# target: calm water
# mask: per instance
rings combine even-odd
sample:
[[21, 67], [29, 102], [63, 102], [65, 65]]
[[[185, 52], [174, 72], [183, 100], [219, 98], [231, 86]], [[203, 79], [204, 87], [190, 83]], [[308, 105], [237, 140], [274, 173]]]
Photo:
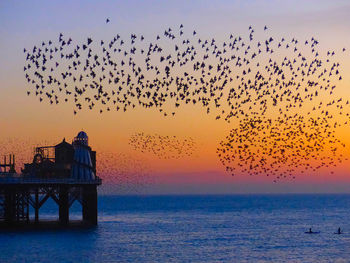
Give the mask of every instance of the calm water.
[[[237, 195], [233, 196], [166, 196], [136, 197], [105, 196], [99, 198], [99, 226], [94, 229], [84, 230], [28, 231], [22, 232], [16, 231], [0, 233], [0, 262], [204, 262], [350, 262], [350, 195]], [[54, 218], [56, 206], [50, 202], [43, 209], [42, 216], [46, 218]], [[73, 218], [79, 218], [80, 207], [76, 204], [72, 209]], [[304, 233], [310, 227], [321, 234], [308, 235]], [[339, 226], [345, 231], [343, 235], [333, 235]]]

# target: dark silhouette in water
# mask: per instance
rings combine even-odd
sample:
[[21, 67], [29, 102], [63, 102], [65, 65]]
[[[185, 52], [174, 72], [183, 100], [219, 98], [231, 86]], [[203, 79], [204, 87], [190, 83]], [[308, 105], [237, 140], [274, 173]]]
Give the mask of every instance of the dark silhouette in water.
[[309, 231], [305, 232], [307, 234], [317, 234], [321, 232], [318, 231], [316, 232], [312, 231], [312, 228], [309, 228]]
[[342, 234], [340, 226], [335, 234]]

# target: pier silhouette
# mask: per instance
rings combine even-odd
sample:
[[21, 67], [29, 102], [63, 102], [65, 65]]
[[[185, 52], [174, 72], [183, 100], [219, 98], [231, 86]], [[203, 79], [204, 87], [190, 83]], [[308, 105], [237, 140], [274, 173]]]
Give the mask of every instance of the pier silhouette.
[[[27, 225], [33, 223], [35, 225], [40, 223], [39, 216], [40, 209], [50, 197], [58, 206], [59, 220], [59, 224], [65, 226], [69, 225], [69, 209], [74, 202], [79, 202], [82, 207], [82, 219], [81, 223], [85, 225], [97, 225], [98, 210], [97, 209], [97, 186], [101, 185], [102, 181], [96, 174], [96, 152], [91, 150], [88, 144], [88, 137], [85, 132], [81, 131], [74, 139], [71, 145], [64, 140], [59, 144], [55, 146], [47, 146], [35, 148], [33, 162], [25, 164], [20, 174], [16, 173], [15, 166], [15, 159], [14, 155], [10, 155], [9, 162], [4, 157], [4, 163], [0, 165], [0, 221], [5, 226]], [[34, 223], [30, 219], [30, 206], [34, 211]]]

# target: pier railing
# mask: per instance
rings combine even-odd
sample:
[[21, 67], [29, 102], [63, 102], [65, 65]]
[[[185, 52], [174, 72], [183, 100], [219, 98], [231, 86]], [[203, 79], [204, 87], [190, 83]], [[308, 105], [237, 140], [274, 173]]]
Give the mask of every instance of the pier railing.
[[102, 179], [98, 177], [93, 180], [85, 180], [70, 178], [40, 178], [26, 177], [18, 176], [20, 177], [8, 176], [4, 176], [0, 174], [0, 184], [92, 184], [99, 185], [102, 183]]

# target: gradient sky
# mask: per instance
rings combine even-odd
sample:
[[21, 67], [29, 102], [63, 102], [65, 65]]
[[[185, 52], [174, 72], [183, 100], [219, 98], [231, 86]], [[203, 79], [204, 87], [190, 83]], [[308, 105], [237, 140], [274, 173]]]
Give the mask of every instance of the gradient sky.
[[[51, 39], [57, 39], [60, 32], [78, 41], [87, 37], [109, 40], [118, 33], [126, 37], [133, 33], [154, 36], [162, 32], [169, 27], [175, 27], [182, 23], [190, 29], [194, 29], [201, 35], [223, 40], [230, 33], [245, 34], [249, 26], [260, 27], [267, 25], [274, 34], [303, 40], [315, 36], [325, 50], [347, 48], [348, 52], [337, 59], [342, 63], [343, 79], [337, 90], [339, 96], [350, 100], [350, 33], [350, 5], [349, 1], [310, 0], [306, 1], [297, 0], [187, 1], [61, 1], [9, 1], [5, 0], [0, 3], [0, 140], [15, 148], [0, 147], [0, 155], [10, 151], [17, 155], [25, 161], [31, 161], [30, 149], [33, 145], [58, 143], [64, 137], [70, 140], [83, 128], [88, 134], [91, 146], [98, 151], [98, 157], [111, 159], [117, 165], [122, 157], [124, 163], [130, 160], [130, 166], [125, 168], [125, 172], [135, 179], [125, 179], [118, 177], [112, 180], [105, 175], [105, 191], [116, 193], [193, 193], [240, 193], [263, 192], [346, 192], [350, 190], [350, 162], [346, 161], [337, 167], [335, 174], [330, 175], [328, 171], [322, 170], [314, 174], [298, 176], [295, 181], [283, 182], [275, 184], [263, 177], [238, 176], [233, 178], [225, 172], [215, 152], [217, 146], [233, 126], [223, 121], [216, 121], [214, 115], [206, 115], [201, 108], [190, 105], [181, 108], [174, 118], [164, 118], [158, 111], [139, 108], [125, 113], [119, 112], [110, 112], [101, 115], [97, 112], [84, 111], [74, 117], [70, 104], [63, 104], [52, 106], [38, 102], [35, 98], [26, 96], [27, 84], [23, 72], [23, 49]], [[131, 134], [142, 131], [150, 134], [175, 135], [183, 138], [190, 136], [198, 142], [199, 147], [193, 156], [176, 160], [159, 160], [152, 156], [145, 156], [130, 149], [128, 139]], [[342, 128], [337, 131], [338, 137], [350, 147], [350, 139], [348, 129]], [[147, 170], [147, 176], [132, 170], [134, 162], [143, 163], [136, 169]], [[350, 152], [346, 149], [343, 153], [350, 158]], [[107, 17], [112, 21], [108, 24], [104, 23]]]

